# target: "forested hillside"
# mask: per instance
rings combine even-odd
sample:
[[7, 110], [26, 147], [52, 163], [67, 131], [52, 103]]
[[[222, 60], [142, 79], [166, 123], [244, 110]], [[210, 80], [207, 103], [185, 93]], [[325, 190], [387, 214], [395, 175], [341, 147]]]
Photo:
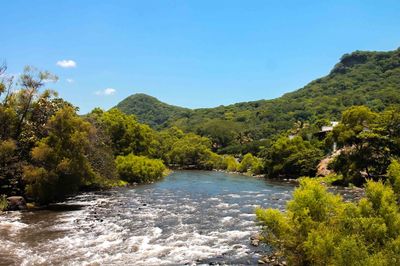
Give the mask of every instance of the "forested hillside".
[[168, 105], [160, 102], [152, 97], [144, 95], [134, 95], [129, 97], [116, 106], [121, 110], [129, 114], [135, 114], [141, 122], [149, 124], [155, 128], [166, 127], [174, 125], [186, 131], [192, 131], [204, 136], [210, 137], [214, 143], [214, 147], [220, 151], [234, 153], [252, 151], [260, 145], [259, 140], [268, 139], [288, 130], [295, 131], [309, 124], [320, 126], [326, 124], [330, 120], [339, 120], [343, 110], [353, 105], [364, 105], [369, 107], [374, 111], [381, 111], [391, 105], [400, 104], [400, 49], [387, 52], [377, 52], [357, 51], [343, 56], [328, 75], [311, 82], [301, 89], [284, 95], [278, 99], [238, 103], [233, 105], [191, 110]]
[[168, 120], [173, 117], [181, 117], [188, 113], [193, 111], [189, 109], [184, 108], [167, 104], [160, 101], [154, 97], [139, 93], [130, 96], [125, 99], [119, 103], [116, 107], [121, 110], [128, 114], [135, 114], [140, 122], [147, 124], [155, 128], [159, 128], [163, 127]]

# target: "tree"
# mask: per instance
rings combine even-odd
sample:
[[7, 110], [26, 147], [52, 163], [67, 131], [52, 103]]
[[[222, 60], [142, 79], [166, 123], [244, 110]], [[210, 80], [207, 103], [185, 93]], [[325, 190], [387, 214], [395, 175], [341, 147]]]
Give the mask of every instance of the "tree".
[[150, 159], [144, 156], [136, 156], [131, 154], [124, 156], [117, 156], [116, 161], [115, 159], [118, 173], [122, 179], [130, 183], [144, 183], [156, 181], [162, 177], [165, 170], [166, 169], [164, 165], [161, 160], [157, 159]]
[[23, 178], [27, 185], [26, 190], [27, 195], [39, 203], [47, 203], [56, 200], [62, 199], [67, 195], [77, 191], [82, 185], [91, 183], [96, 177], [95, 173], [88, 160], [87, 153], [89, 142], [88, 137], [91, 130], [91, 125], [78, 116], [73, 108], [67, 106], [57, 112], [50, 119], [47, 126], [48, 136], [40, 140], [35, 148], [32, 149], [31, 155], [33, 160], [32, 165], [24, 166], [24, 174]]
[[175, 142], [173, 147], [169, 153], [167, 154], [170, 159], [170, 163], [178, 165], [182, 167], [197, 167], [201, 168], [204, 167], [204, 163], [209, 157], [211, 155], [210, 150], [211, 143], [209, 139], [204, 137], [201, 137], [192, 133], [190, 133], [183, 136], [182, 138]]
[[355, 106], [351, 107], [343, 112], [341, 122], [338, 126], [334, 128], [333, 132], [333, 136], [340, 146], [349, 145], [359, 145], [360, 143], [358, 135], [366, 131], [370, 131], [377, 116], [377, 114], [371, 111], [368, 107], [364, 106]]
[[0, 195], [17, 195], [23, 193], [24, 186], [21, 180], [22, 170], [23, 165], [25, 165], [25, 162], [20, 160], [17, 153], [17, 146], [15, 141], [11, 139], [6, 140], [0, 140]]
[[209, 137], [213, 144], [212, 145], [215, 150], [225, 147], [229, 145], [234, 141], [235, 141], [238, 135], [239, 128], [237, 124], [231, 121], [222, 120], [218, 119], [214, 119], [198, 126], [198, 133], [203, 136]]
[[308, 141], [303, 140], [300, 136], [297, 136], [292, 139], [282, 136], [272, 145], [261, 152], [265, 163], [265, 170], [268, 177], [273, 178], [285, 177], [296, 178], [302, 176], [315, 176], [317, 166], [322, 157], [322, 151], [313, 145]]
[[22, 128], [31, 108], [34, 97], [38, 94], [39, 90], [44, 84], [45, 81], [50, 80], [56, 81], [59, 78], [46, 71], [39, 71], [35, 68], [30, 66], [25, 67], [23, 74], [20, 77], [20, 84], [23, 88], [17, 95], [17, 102], [18, 100], [17, 108], [18, 120], [15, 133], [15, 138], [18, 139], [22, 131]]
[[394, 156], [400, 156], [400, 107], [390, 107], [379, 115], [377, 125], [382, 135], [386, 136], [390, 142], [390, 148]]
[[259, 174], [262, 172], [262, 168], [263, 168], [261, 160], [258, 158], [249, 153], [247, 153], [243, 158], [241, 162], [238, 167], [238, 171], [241, 172], [247, 172], [253, 174]]
[[170, 164], [172, 160], [168, 157], [170, 152], [173, 148], [176, 142], [184, 136], [184, 132], [178, 128], [176, 127], [173, 127], [162, 130], [157, 135], [158, 142], [159, 144], [156, 150], [156, 156], [154, 157], [161, 158], [165, 163]]
[[[7, 151], [1, 151], [8, 155], [2, 159], [0, 170], [0, 189], [4, 194], [11, 195], [17, 194], [21, 195], [24, 190], [24, 184], [22, 178], [23, 167], [26, 166], [31, 159], [30, 152], [37, 142], [47, 134], [45, 125], [50, 117], [60, 108], [68, 103], [60, 99], [53, 97], [57, 94], [50, 90], [46, 90], [41, 93], [40, 89], [45, 85], [44, 81], [57, 79], [57, 77], [45, 71], [40, 71], [32, 67], [26, 67], [17, 84], [14, 83], [14, 77], [5, 75], [6, 66], [0, 67], [0, 95], [1, 99], [0, 106], [0, 146]], [[17, 91], [16, 85], [20, 86]]]
[[225, 169], [230, 172], [234, 172], [238, 171], [239, 165], [239, 164], [235, 157], [234, 157], [230, 155], [227, 155], [223, 156], [223, 165], [225, 165], [224, 169]]
[[113, 145], [115, 155], [126, 155], [132, 153], [136, 155], [140, 155], [153, 156], [156, 152], [156, 148], [158, 145], [155, 133], [149, 126], [138, 123], [133, 115], [127, 115], [116, 109], [112, 109], [102, 113], [100, 119], [111, 138]]
[[85, 117], [85, 120], [91, 124], [91, 129], [88, 138], [89, 143], [87, 153], [87, 157], [91, 165], [98, 176], [102, 176], [104, 180], [115, 181], [118, 177], [115, 162], [115, 158], [113, 152], [111, 137], [107, 133], [105, 126], [96, 115], [92, 114]]
[[378, 178], [384, 174], [390, 162], [391, 157], [393, 154], [393, 147], [392, 140], [384, 125], [382, 128], [381, 118], [379, 114], [373, 112], [368, 108], [364, 106], [356, 106], [344, 111], [341, 122], [332, 132], [333, 139], [338, 143], [340, 148], [343, 148], [339, 156], [337, 156], [332, 164], [334, 170], [342, 174], [345, 178], [345, 182], [351, 182], [360, 185], [365, 181], [364, 177], [371, 178]]

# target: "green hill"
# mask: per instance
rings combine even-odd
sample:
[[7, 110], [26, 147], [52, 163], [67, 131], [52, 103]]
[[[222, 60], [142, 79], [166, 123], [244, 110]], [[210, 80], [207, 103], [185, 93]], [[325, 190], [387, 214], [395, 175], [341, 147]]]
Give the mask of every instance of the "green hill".
[[124, 100], [117, 104], [116, 108], [117, 108], [128, 114], [132, 114], [136, 115], [139, 121], [147, 124], [155, 128], [162, 127], [170, 118], [175, 117], [181, 117], [192, 111], [189, 109], [180, 107], [167, 104], [160, 101], [154, 97], [145, 94], [139, 93], [130, 96], [124, 99]]
[[[308, 122], [315, 124], [316, 122], [326, 120], [338, 120], [342, 111], [352, 105], [365, 105], [376, 111], [380, 111], [391, 105], [400, 104], [400, 49], [387, 52], [357, 51], [343, 56], [328, 75], [313, 81], [300, 89], [272, 100], [263, 100], [239, 103], [227, 106], [191, 110], [165, 104], [160, 102], [153, 97], [142, 95], [139, 101], [137, 95], [130, 96], [119, 104], [116, 107], [127, 113], [132, 113], [138, 116], [141, 121], [157, 127], [165, 127], [175, 125], [187, 131], [191, 131], [211, 137], [216, 143], [218, 148], [224, 148], [228, 146], [241, 145], [257, 140], [270, 138], [284, 131], [303, 125]], [[217, 140], [224, 133], [232, 136], [227, 140], [221, 141]]]

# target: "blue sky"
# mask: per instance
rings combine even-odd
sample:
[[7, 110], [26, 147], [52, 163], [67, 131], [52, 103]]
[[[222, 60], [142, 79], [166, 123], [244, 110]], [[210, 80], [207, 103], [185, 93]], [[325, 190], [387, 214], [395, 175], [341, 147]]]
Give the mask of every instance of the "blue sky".
[[112, 1], [66, 0], [62, 1], [42, 0], [29, 1], [14, 0], [1, 2], [2, 20], [0, 39], [0, 60], [6, 60], [11, 73], [19, 73], [26, 64], [56, 73], [61, 80], [49, 86], [59, 91], [59, 95], [81, 108], [81, 112], [85, 113], [97, 106], [107, 109], [133, 93], [147, 93], [171, 104], [193, 108], [210, 107], [244, 101], [275, 98], [285, 93], [300, 88], [313, 79], [326, 75], [343, 54], [358, 50], [392, 50], [400, 47], [400, 1], [352, 1], [348, 0], [324, 1], [267, 1], [166, 1]]

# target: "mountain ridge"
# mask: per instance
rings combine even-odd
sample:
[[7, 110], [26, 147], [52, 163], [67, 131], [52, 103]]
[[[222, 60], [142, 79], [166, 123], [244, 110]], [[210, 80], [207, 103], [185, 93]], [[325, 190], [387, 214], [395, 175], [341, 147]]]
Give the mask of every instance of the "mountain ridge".
[[[151, 96], [141, 94], [141, 97], [129, 97], [115, 107], [128, 114], [135, 114], [141, 122], [149, 124], [155, 128], [159, 129], [172, 126], [176, 126], [186, 131], [190, 131], [209, 136], [210, 132], [203, 131], [213, 122], [213, 127], [223, 127], [223, 124], [229, 124], [229, 129], [242, 134], [247, 134], [252, 141], [271, 137], [293, 128], [296, 124], [313, 123], [323, 120], [339, 120], [343, 110], [351, 106], [360, 105], [365, 105], [376, 111], [382, 111], [390, 105], [400, 105], [400, 48], [395, 50], [383, 52], [367, 51], [356, 51], [342, 56], [338, 62], [327, 75], [316, 79], [299, 89], [284, 94], [276, 99], [242, 102], [210, 108], [204, 108], [192, 109], [169, 105], [158, 100]], [[141, 101], [147, 102], [148, 105], [141, 103]]]

